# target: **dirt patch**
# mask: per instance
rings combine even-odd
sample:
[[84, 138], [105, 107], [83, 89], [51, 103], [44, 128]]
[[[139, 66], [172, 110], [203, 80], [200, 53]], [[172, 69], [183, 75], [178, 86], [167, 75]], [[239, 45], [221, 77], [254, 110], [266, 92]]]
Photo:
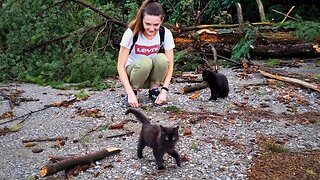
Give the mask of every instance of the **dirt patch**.
[[264, 154], [258, 157], [253, 160], [252, 167], [248, 171], [248, 175], [249, 179], [254, 180], [303, 180], [303, 179], [308, 180], [316, 180], [320, 179], [320, 151], [314, 151], [316, 152], [290, 153], [272, 153], [274, 152]]

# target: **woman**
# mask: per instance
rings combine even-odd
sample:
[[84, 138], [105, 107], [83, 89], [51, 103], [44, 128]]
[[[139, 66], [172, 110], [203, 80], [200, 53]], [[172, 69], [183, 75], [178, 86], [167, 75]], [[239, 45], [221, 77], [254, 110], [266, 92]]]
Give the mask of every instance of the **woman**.
[[[120, 79], [123, 84], [127, 94], [124, 100], [124, 105], [134, 107], [139, 107], [139, 103], [137, 97], [137, 89], [149, 89], [149, 98], [156, 104], [161, 104], [166, 102], [167, 94], [169, 90], [168, 88], [172, 77], [174, 53], [173, 48], [175, 47], [172, 33], [166, 28], [164, 28], [164, 40], [162, 45], [166, 53], [158, 53], [160, 49], [160, 35], [159, 31], [164, 18], [164, 12], [162, 6], [157, 1], [151, 0], [144, 1], [136, 15], [135, 19], [129, 24], [129, 28], [125, 31], [120, 44], [120, 49], [118, 59], [117, 68]], [[134, 43], [134, 38], [137, 41]]]

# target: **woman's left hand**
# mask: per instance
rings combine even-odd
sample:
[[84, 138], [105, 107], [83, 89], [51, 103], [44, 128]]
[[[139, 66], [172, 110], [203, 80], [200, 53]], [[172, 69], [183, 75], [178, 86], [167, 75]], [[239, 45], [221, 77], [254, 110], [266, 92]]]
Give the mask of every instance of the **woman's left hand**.
[[166, 102], [167, 95], [167, 91], [163, 89], [159, 92], [161, 93], [158, 95], [156, 101], [155, 99], [155, 104], [159, 104], [158, 105], [162, 104]]

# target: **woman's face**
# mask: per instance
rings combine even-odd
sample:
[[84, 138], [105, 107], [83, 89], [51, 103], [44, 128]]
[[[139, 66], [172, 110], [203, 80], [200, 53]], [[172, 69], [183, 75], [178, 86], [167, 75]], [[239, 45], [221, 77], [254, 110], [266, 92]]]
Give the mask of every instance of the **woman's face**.
[[154, 36], [158, 31], [162, 22], [161, 16], [159, 16], [149, 15], [145, 13], [143, 19], [144, 34], [147, 36]]

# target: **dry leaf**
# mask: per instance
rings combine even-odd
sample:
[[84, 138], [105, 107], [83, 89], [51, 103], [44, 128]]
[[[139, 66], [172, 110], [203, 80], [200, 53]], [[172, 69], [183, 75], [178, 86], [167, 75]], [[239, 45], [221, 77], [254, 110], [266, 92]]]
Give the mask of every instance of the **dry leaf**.
[[188, 99], [195, 100], [200, 97], [200, 93], [196, 92], [198, 93], [194, 93], [188, 97], [190, 98]]
[[32, 142], [28, 142], [23, 145], [26, 147], [32, 147], [36, 145], [36, 143]]
[[0, 117], [0, 119], [3, 119], [10, 118], [14, 117], [14, 115], [12, 111], [6, 111], [8, 112], [4, 112]]
[[188, 126], [189, 127], [184, 127], [183, 130], [183, 135], [186, 136], [191, 136], [192, 134], [191, 128]]
[[119, 123], [115, 123], [111, 125], [110, 125], [109, 129], [123, 129], [124, 125], [127, 124], [128, 121], [123, 121]]

